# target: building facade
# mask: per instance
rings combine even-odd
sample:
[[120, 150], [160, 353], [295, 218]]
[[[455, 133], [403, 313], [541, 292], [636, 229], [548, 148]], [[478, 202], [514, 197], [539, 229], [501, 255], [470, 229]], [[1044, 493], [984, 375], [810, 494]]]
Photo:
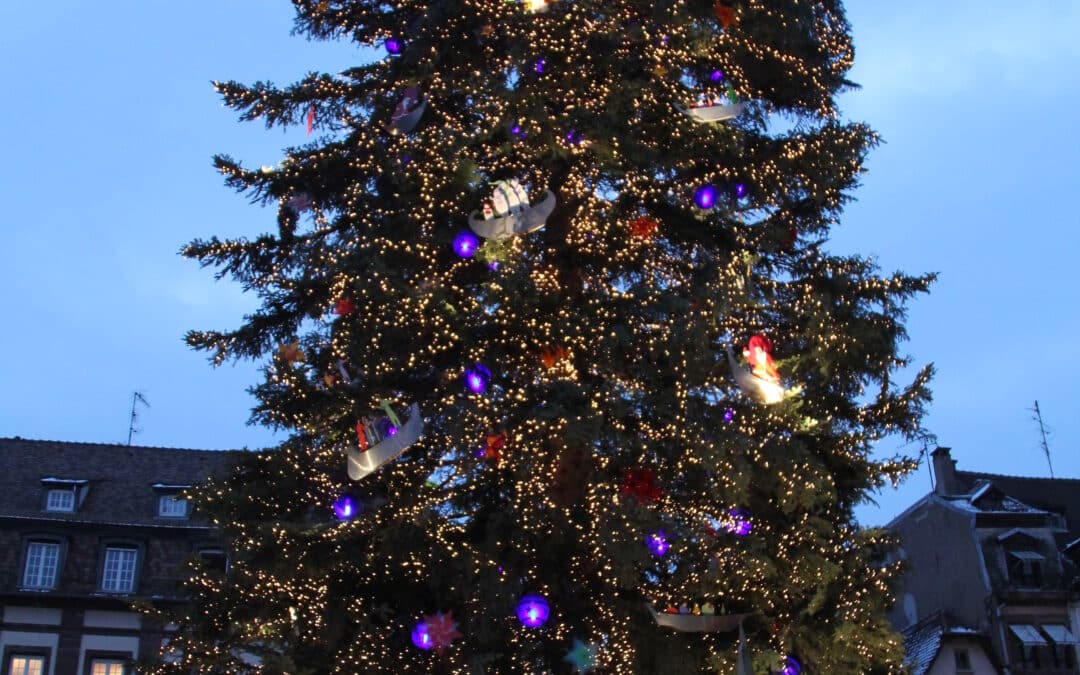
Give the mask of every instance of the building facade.
[[0, 439], [0, 656], [0, 675], [128, 675], [133, 660], [155, 656], [167, 631], [131, 608], [133, 602], [147, 602], [160, 607], [183, 602], [181, 586], [193, 563], [225, 568], [226, 554], [212, 527], [190, 514], [184, 491], [210, 477], [227, 473], [238, 453], [12, 439]]
[[1076, 566], [1070, 547], [1080, 529], [1080, 480], [1029, 478], [957, 471], [948, 448], [939, 448], [932, 454], [936, 488], [893, 520], [888, 526], [900, 539], [898, 554], [907, 563], [891, 618], [893, 625], [909, 634], [930, 615], [938, 615], [945, 628], [987, 645], [993, 670], [953, 669], [940, 672], [1001, 673], [1008, 675], [1060, 675], [1080, 673], [1078, 666]]

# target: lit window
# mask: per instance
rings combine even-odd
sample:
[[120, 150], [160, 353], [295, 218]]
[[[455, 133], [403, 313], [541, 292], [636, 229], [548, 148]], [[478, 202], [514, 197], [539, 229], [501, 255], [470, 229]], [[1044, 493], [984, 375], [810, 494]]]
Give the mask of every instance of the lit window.
[[164, 517], [176, 517], [181, 518], [187, 516], [187, 509], [188, 503], [186, 499], [175, 495], [162, 495], [159, 499], [159, 510], [158, 515]]
[[47, 497], [46, 510], [51, 511], [74, 512], [75, 496], [74, 490], [68, 489], [54, 489], [48, 491]]
[[113, 659], [94, 659], [91, 663], [91, 675], [124, 675], [125, 671], [125, 662]]
[[60, 548], [59, 543], [41, 542], [30, 542], [27, 547], [26, 565], [24, 570], [23, 587], [38, 589], [50, 589], [54, 587], [56, 582]]
[[45, 666], [45, 657], [41, 656], [11, 655], [8, 672], [12, 675], [43, 675]]
[[108, 547], [105, 552], [101, 587], [104, 592], [130, 592], [134, 589], [135, 571], [137, 556], [137, 549], [128, 547]]

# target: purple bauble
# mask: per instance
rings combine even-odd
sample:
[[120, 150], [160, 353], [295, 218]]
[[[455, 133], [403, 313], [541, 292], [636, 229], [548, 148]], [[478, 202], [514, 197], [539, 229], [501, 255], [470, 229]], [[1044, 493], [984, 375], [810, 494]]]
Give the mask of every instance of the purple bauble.
[[333, 503], [333, 510], [335, 515], [338, 519], [345, 520], [349, 519], [356, 515], [356, 508], [355, 503], [352, 497], [348, 495], [340, 495]]
[[734, 408], [726, 408], [723, 414], [723, 421], [729, 424], [733, 421], [735, 414]]
[[401, 44], [399, 40], [395, 38], [389, 38], [384, 42], [384, 46], [387, 52], [391, 55], [396, 55], [400, 54], [401, 48]]
[[717, 198], [717, 189], [711, 185], [702, 185], [695, 190], [693, 197], [695, 204], [700, 208], [704, 210], [709, 210], [715, 205]]
[[537, 595], [527, 595], [522, 597], [517, 606], [517, 617], [527, 628], [538, 628], [542, 626], [547, 622], [550, 612], [549, 604], [544, 597]]
[[794, 657], [789, 655], [785, 657], [784, 664], [780, 672], [780, 675], [801, 675], [802, 671], [801, 663]]
[[660, 557], [664, 556], [671, 544], [666, 541], [665, 534], [662, 530], [648, 536], [646, 540], [646, 544], [649, 549], [655, 556]]
[[411, 638], [414, 645], [420, 649], [424, 650], [428, 650], [434, 647], [434, 643], [428, 631], [428, 627], [425, 621], [420, 621], [415, 626], [411, 634]]
[[721, 70], [718, 69], [713, 71], [710, 75], [710, 80], [714, 82], [718, 82], [722, 80], [724, 76]]
[[479, 240], [477, 236], [471, 232], [467, 231], [462, 231], [453, 239], [453, 247], [456, 254], [463, 258], [471, 258], [475, 253], [479, 246]]
[[491, 377], [490, 371], [482, 364], [478, 363], [470, 368], [466, 368], [464, 372], [465, 382], [468, 389], [474, 393], [479, 394], [484, 392]]

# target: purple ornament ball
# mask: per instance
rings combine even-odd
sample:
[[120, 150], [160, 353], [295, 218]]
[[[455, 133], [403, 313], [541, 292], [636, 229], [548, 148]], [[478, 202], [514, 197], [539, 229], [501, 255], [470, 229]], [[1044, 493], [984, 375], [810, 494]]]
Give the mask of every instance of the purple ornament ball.
[[420, 621], [415, 626], [411, 634], [412, 643], [421, 650], [428, 650], [434, 647], [434, 643], [428, 631], [428, 627], [425, 621]]
[[477, 236], [469, 231], [462, 231], [453, 239], [453, 247], [456, 254], [462, 258], [471, 258], [475, 253], [479, 246], [479, 240]]
[[698, 187], [694, 192], [693, 199], [696, 205], [703, 210], [709, 210], [715, 205], [717, 198], [717, 190], [714, 186], [706, 184]]
[[396, 38], [389, 38], [384, 41], [384, 46], [389, 55], [396, 55], [400, 54], [401, 48], [401, 42]]
[[356, 515], [356, 506], [352, 497], [348, 495], [340, 495], [333, 503], [333, 510], [336, 517], [341, 520], [346, 520], [351, 518]]
[[520, 599], [516, 611], [518, 619], [528, 628], [538, 628], [542, 626], [547, 622], [550, 612], [550, 608], [547, 601], [544, 597], [537, 595], [526, 595]]
[[661, 530], [648, 536], [646, 540], [646, 544], [649, 549], [655, 556], [660, 557], [664, 556], [671, 544], [666, 540], [665, 533]]
[[474, 393], [479, 394], [484, 392], [491, 377], [490, 371], [482, 364], [478, 363], [470, 368], [466, 368], [464, 372], [466, 387]]

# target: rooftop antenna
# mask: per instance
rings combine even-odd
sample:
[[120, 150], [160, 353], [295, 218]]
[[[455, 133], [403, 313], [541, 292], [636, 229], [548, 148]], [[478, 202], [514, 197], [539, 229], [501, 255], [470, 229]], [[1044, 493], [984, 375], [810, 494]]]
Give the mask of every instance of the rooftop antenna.
[[141, 403], [148, 408], [151, 406], [142, 393], [138, 391], [134, 391], [133, 393], [128, 436], [127, 445], [131, 446], [133, 434], [139, 432], [140, 430], [136, 428], [137, 413], [136, 408], [136, 403]]
[[1032, 419], [1038, 423], [1041, 436], [1041, 446], [1046, 456], [1050, 472], [1050, 478], [1054, 477], [1047, 437], [1048, 433], [1052, 433], [1052, 430], [1048, 429], [1045, 424], [1042, 417], [1038, 401], [1036, 400], [1032, 410], [1034, 414]]

